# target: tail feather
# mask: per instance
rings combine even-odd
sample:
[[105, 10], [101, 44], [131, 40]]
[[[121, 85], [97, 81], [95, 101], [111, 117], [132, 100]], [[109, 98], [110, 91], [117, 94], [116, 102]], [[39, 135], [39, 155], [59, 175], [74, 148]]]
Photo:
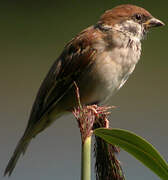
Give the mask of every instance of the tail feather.
[[28, 140], [23, 136], [20, 140], [17, 146], [16, 147], [16, 148], [10, 160], [11, 161], [9, 161], [4, 173], [4, 176], [8, 174], [9, 177], [13, 171], [20, 156], [22, 153], [24, 156], [24, 152], [25, 153], [28, 146], [31, 140], [31, 139]]
[[[20, 140], [16, 147], [16, 148], [5, 170], [4, 175], [4, 176], [8, 174], [10, 176], [12, 173], [20, 156], [25, 154], [27, 148], [31, 140], [36, 137], [36, 135], [45, 129], [53, 123], [54, 118], [51, 117], [50, 119], [47, 115], [47, 114], [41, 118], [39, 122], [35, 124], [36, 123], [28, 124], [28, 125], [23, 136]], [[57, 114], [57, 119], [61, 114], [61, 112], [58, 116]]]
[[34, 124], [31, 126], [27, 126], [26, 130], [25, 130], [24, 134], [18, 143], [12, 156], [8, 163], [4, 173], [4, 177], [5, 176], [8, 174], [9, 177], [11, 175], [21, 154], [24, 155], [30, 142], [32, 139], [33, 138], [40, 132], [44, 130], [47, 126], [46, 117], [43, 117], [40, 122], [34, 125]]

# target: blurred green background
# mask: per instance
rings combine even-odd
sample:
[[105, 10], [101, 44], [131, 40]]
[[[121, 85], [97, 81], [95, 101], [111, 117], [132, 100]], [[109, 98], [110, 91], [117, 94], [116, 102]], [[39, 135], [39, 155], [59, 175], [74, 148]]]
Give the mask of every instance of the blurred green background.
[[[104, 11], [120, 4], [127, 3], [135, 4], [143, 7], [150, 11], [153, 15], [166, 23], [168, 19], [167, 12], [168, 1], [163, 0], [157, 1], [148, 0], [144, 1], [134, 0], [130, 1], [92, 0], [79, 1], [75, 0], [64, 1], [59, 0], [51, 1], [16, 1], [6, 0], [0, 2], [0, 75], [1, 91], [0, 100], [0, 120], [1, 124], [0, 129], [0, 178], [7, 179], [2, 177], [4, 169], [16, 145], [26, 126], [30, 110], [38, 89], [42, 81], [53, 62], [58, 57], [66, 43], [80, 31], [90, 25], [95, 23]], [[129, 80], [113, 99], [112, 104], [119, 107], [113, 110], [110, 120], [111, 127], [128, 129], [144, 137], [148, 140], [168, 159], [168, 144], [167, 140], [168, 134], [167, 128], [168, 124], [168, 68], [167, 51], [168, 37], [167, 26], [151, 30], [143, 44], [142, 57], [135, 71]], [[80, 136], [78, 127], [76, 122], [72, 116], [65, 116], [57, 121], [49, 128], [34, 139], [24, 157], [20, 159], [10, 180], [27, 180], [31, 179], [50, 180], [56, 179], [65, 180], [80, 180]], [[121, 151], [119, 158], [122, 163], [127, 179], [132, 180], [140, 180], [144, 179], [160, 180], [154, 174], [125, 152]]]

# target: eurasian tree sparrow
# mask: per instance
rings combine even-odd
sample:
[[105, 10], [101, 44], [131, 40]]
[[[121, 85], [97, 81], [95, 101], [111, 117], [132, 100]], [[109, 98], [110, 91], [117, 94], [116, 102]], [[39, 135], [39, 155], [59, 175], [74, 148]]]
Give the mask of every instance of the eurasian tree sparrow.
[[154, 17], [147, 11], [143, 8], [128, 4], [126, 5], [121, 5], [107, 11], [103, 14], [95, 25], [89, 27], [81, 32], [66, 45], [61, 54], [54, 63], [49, 71], [38, 92], [33, 106], [31, 112], [27, 127], [12, 156], [6, 168], [5, 173], [10, 175], [15, 167], [17, 161], [21, 154], [24, 154], [30, 142], [38, 133], [42, 131], [54, 122], [59, 117], [67, 111], [70, 111], [77, 106], [74, 81], [78, 84], [82, 104], [91, 104], [104, 103], [117, 91], [121, 88], [133, 71], [140, 58], [141, 52], [141, 41], [148, 30], [152, 27], [162, 26], [165, 24]]

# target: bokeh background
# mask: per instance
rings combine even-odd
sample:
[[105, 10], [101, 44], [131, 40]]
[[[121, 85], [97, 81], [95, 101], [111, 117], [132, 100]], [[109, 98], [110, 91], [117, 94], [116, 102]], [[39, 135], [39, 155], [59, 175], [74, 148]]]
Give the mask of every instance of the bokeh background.
[[[76, 0], [62, 1], [64, 0], [46, 1], [16, 1], [6, 0], [0, 2], [0, 89], [0, 179], [7, 179], [7, 177], [3, 177], [3, 172], [8, 161], [14, 149], [26, 126], [30, 110], [38, 89], [42, 81], [53, 62], [58, 56], [66, 43], [74, 36], [83, 29], [96, 22], [101, 14], [107, 9], [123, 3], [132, 3], [144, 7], [152, 13], [152, 14], [166, 23], [168, 19], [167, 11], [168, 1], [162, 0], [158, 1], [120, 0], [121, 1], [113, 0], [88, 0], [82, 1]], [[161, 153], [168, 160], [168, 133], [167, 129], [168, 123], [168, 61], [167, 57], [168, 47], [168, 35], [167, 26], [150, 31], [146, 40], [143, 43], [142, 57], [135, 71], [126, 84], [113, 99], [112, 104], [119, 107], [113, 110], [110, 120], [111, 127], [128, 129], [144, 137], [154, 145]], [[80, 136], [77, 124], [71, 114], [60, 119], [33, 140], [24, 157], [20, 159], [10, 179], [13, 180], [27, 180], [31, 179], [50, 180], [56, 179], [61, 180], [80, 180]], [[122, 163], [127, 179], [132, 180], [160, 180], [156, 176], [135, 159], [125, 152], [121, 151], [119, 158]]]

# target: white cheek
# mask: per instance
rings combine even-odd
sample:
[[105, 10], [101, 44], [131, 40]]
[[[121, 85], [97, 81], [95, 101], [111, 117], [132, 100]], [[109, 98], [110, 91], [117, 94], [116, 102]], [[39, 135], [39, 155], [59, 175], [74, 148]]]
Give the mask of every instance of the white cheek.
[[[114, 27], [114, 29], [124, 33], [125, 34], [129, 35], [130, 36], [132, 40], [136, 41], [140, 41], [142, 38], [143, 33], [143, 29], [142, 25], [141, 25], [138, 23], [132, 20], [127, 20], [120, 24], [116, 24]], [[133, 32], [129, 31], [132, 29], [136, 31]]]

